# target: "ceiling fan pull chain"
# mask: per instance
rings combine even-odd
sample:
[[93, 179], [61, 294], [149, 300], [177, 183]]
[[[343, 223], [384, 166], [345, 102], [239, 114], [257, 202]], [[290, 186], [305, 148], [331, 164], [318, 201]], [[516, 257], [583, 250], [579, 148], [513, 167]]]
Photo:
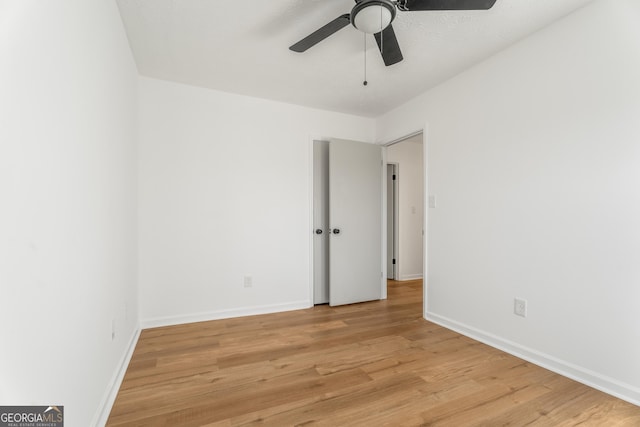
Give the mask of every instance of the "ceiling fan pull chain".
[[[364, 44], [364, 78], [363, 85], [366, 86], [368, 85], [367, 76], [367, 69], [366, 50], [367, 52], [366, 36], [367, 34], [363, 32]], [[380, 50], [383, 51], [383, 47], [384, 39], [382, 30], [380, 32]], [[382, 7], [380, 9], [380, 26], [382, 29], [383, 22], [383, 16]], [[382, 6], [382, 2], [381, 5]]]
[[380, 35], [380, 51], [383, 52], [384, 40], [384, 28], [382, 28], [383, 24], [383, 9], [382, 4], [381, 2], [380, 13], [380, 28], [381, 26]]
[[363, 33], [364, 47], [364, 77], [363, 86], [367, 86], [368, 82], [367, 81], [367, 69], [366, 52], [367, 48], [366, 47], [366, 33]]

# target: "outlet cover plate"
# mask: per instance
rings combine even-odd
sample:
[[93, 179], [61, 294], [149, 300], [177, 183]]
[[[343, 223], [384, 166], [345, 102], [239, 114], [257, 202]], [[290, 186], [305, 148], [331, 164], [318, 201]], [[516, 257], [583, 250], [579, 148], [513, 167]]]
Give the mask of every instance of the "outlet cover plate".
[[527, 301], [521, 298], [515, 298], [514, 301], [514, 314], [523, 317], [527, 317]]
[[244, 276], [243, 284], [245, 288], [251, 288], [253, 284], [253, 280], [252, 276], [248, 275], [246, 276]]

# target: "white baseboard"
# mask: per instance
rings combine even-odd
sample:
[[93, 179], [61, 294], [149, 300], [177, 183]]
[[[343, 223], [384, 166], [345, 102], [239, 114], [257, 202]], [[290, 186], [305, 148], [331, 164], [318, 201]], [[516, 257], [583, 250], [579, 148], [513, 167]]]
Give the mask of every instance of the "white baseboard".
[[158, 327], [215, 320], [264, 314], [304, 309], [314, 306], [309, 300], [304, 301], [298, 301], [287, 303], [231, 309], [200, 313], [161, 317], [147, 319], [141, 320], [141, 328], [146, 329]]
[[92, 422], [91, 426], [105, 426], [116, 398], [125, 374], [139, 338], [141, 330], [137, 326], [132, 335], [126, 352], [121, 359], [104, 396], [100, 404]]
[[423, 278], [423, 275], [421, 274], [414, 274], [410, 275], [401, 275], [399, 279], [397, 280], [401, 281], [405, 281], [421, 279]]
[[495, 335], [488, 333], [437, 314], [426, 312], [424, 316], [427, 320], [498, 349], [530, 362], [554, 372], [616, 397], [640, 407], [640, 388], [630, 385], [609, 377], [562, 360], [536, 350], [528, 348]]

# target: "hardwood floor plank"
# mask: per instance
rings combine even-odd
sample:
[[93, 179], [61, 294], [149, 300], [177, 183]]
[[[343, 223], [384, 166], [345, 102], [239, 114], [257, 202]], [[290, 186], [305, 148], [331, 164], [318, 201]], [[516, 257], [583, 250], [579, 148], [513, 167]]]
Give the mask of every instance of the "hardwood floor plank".
[[640, 426], [640, 408], [424, 320], [422, 316], [422, 281], [388, 282], [388, 300], [339, 307], [319, 306], [311, 309], [150, 329], [142, 332], [107, 424], [114, 427], [149, 426], [198, 426], [221, 427], [258, 425], [277, 426], [519, 426]]
[[[409, 373], [405, 373], [394, 378], [391, 377], [342, 390], [338, 390], [327, 394], [310, 406], [299, 407], [285, 411], [279, 411], [275, 413], [254, 413], [232, 419], [232, 425], [248, 425], [268, 421], [268, 425], [311, 425], [320, 423], [327, 418], [327, 414], [332, 414], [332, 420], [337, 422], [341, 418], [345, 418], [354, 413], [365, 413], [369, 414], [381, 411], [381, 403], [385, 401], [389, 402], [391, 407], [395, 407], [398, 403], [412, 397], [419, 397], [416, 388], [424, 383], [422, 379]], [[338, 423], [336, 425], [346, 425]]]

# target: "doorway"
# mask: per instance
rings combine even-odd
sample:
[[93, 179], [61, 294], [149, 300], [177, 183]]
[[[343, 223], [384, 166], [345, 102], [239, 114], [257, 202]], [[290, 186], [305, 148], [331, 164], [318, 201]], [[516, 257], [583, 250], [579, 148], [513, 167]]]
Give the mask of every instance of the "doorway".
[[[386, 145], [387, 179], [387, 268], [388, 272], [387, 277], [399, 281], [405, 281], [422, 279], [424, 274], [424, 251], [425, 197], [424, 160], [423, 133], [421, 132]], [[388, 271], [391, 266], [392, 274]]]

